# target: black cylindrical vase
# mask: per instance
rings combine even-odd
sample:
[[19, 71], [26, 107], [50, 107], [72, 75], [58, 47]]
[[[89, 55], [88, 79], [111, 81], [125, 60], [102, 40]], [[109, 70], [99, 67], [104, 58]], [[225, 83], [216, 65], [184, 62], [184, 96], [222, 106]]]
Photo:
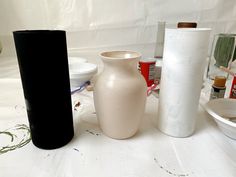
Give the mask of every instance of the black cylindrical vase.
[[33, 144], [38, 147], [44, 149], [53, 149], [58, 148], [68, 143], [73, 138], [74, 132], [73, 125], [72, 108], [70, 90], [68, 62], [66, 39], [66, 35], [65, 31], [53, 30], [28, 30], [24, 31], [17, 31], [13, 32], [14, 39], [23, 88], [29, 122]]

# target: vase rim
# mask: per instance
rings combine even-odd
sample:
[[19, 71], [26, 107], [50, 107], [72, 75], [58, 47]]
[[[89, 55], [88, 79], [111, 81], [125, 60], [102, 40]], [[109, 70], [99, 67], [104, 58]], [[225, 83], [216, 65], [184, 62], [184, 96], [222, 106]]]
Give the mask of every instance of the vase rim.
[[66, 31], [62, 30], [52, 30], [41, 29], [37, 30], [17, 30], [12, 32], [15, 34], [43, 34], [41, 33], [45, 34], [58, 33], [63, 33]]
[[141, 54], [135, 51], [125, 50], [115, 50], [113, 51], [105, 51], [100, 53], [100, 57], [104, 59], [121, 60], [134, 59], [141, 58]]
[[171, 31], [176, 31], [191, 32], [201, 32], [202, 30], [202, 32], [206, 31], [210, 31], [213, 29], [209, 28], [166, 28], [166, 30]]

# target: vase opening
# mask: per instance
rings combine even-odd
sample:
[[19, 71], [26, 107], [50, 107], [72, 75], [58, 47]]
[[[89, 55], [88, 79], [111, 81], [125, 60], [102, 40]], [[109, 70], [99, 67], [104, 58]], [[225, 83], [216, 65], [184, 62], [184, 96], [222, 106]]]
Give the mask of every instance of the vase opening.
[[140, 58], [141, 56], [142, 55], [138, 53], [133, 51], [110, 51], [106, 52], [103, 52], [99, 55], [103, 58], [110, 59], [115, 59], [113, 60], [120, 59], [125, 59]]
[[200, 32], [211, 31], [211, 28], [168, 28], [165, 30], [172, 31], [170, 30], [175, 31], [191, 32]]

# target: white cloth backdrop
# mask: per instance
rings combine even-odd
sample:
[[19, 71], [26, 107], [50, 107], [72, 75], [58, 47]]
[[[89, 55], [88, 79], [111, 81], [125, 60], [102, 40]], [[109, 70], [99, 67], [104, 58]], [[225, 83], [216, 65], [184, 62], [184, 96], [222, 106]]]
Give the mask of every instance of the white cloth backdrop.
[[199, 27], [209, 27], [213, 28], [212, 34], [222, 32], [236, 32], [236, 1], [234, 0], [156, 0], [42, 0], [38, 1], [34, 0], [0, 0], [0, 37], [4, 46], [11, 39], [12, 41], [12, 31], [23, 29], [61, 29], [67, 31], [68, 49], [87, 49], [111, 46], [119, 46], [139, 44], [154, 44], [156, 39], [156, 27], [157, 21], [166, 21], [168, 26], [176, 26], [177, 21], [196, 21]]

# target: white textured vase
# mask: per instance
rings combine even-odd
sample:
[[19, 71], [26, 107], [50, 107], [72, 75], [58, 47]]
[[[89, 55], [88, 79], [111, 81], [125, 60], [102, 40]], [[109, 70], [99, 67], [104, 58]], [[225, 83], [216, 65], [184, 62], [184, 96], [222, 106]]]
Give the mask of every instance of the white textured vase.
[[108, 136], [115, 139], [123, 139], [128, 138], [134, 135], [137, 131], [140, 125], [144, 112], [146, 100], [146, 84], [144, 79], [137, 69], [137, 63], [141, 56], [140, 54], [135, 52], [129, 51], [109, 51], [101, 53], [101, 57], [104, 64], [104, 69], [95, 82], [94, 91], [94, 102], [97, 115], [100, 126], [104, 133]]
[[163, 132], [168, 135], [176, 137], [185, 137], [189, 136], [194, 132], [197, 115], [200, 94], [203, 81], [203, 75], [205, 67], [209, 43], [210, 29], [192, 28], [180, 28], [178, 29], [166, 29], [165, 36], [165, 46], [164, 51], [162, 72], [159, 102], [157, 124], [158, 128]]

